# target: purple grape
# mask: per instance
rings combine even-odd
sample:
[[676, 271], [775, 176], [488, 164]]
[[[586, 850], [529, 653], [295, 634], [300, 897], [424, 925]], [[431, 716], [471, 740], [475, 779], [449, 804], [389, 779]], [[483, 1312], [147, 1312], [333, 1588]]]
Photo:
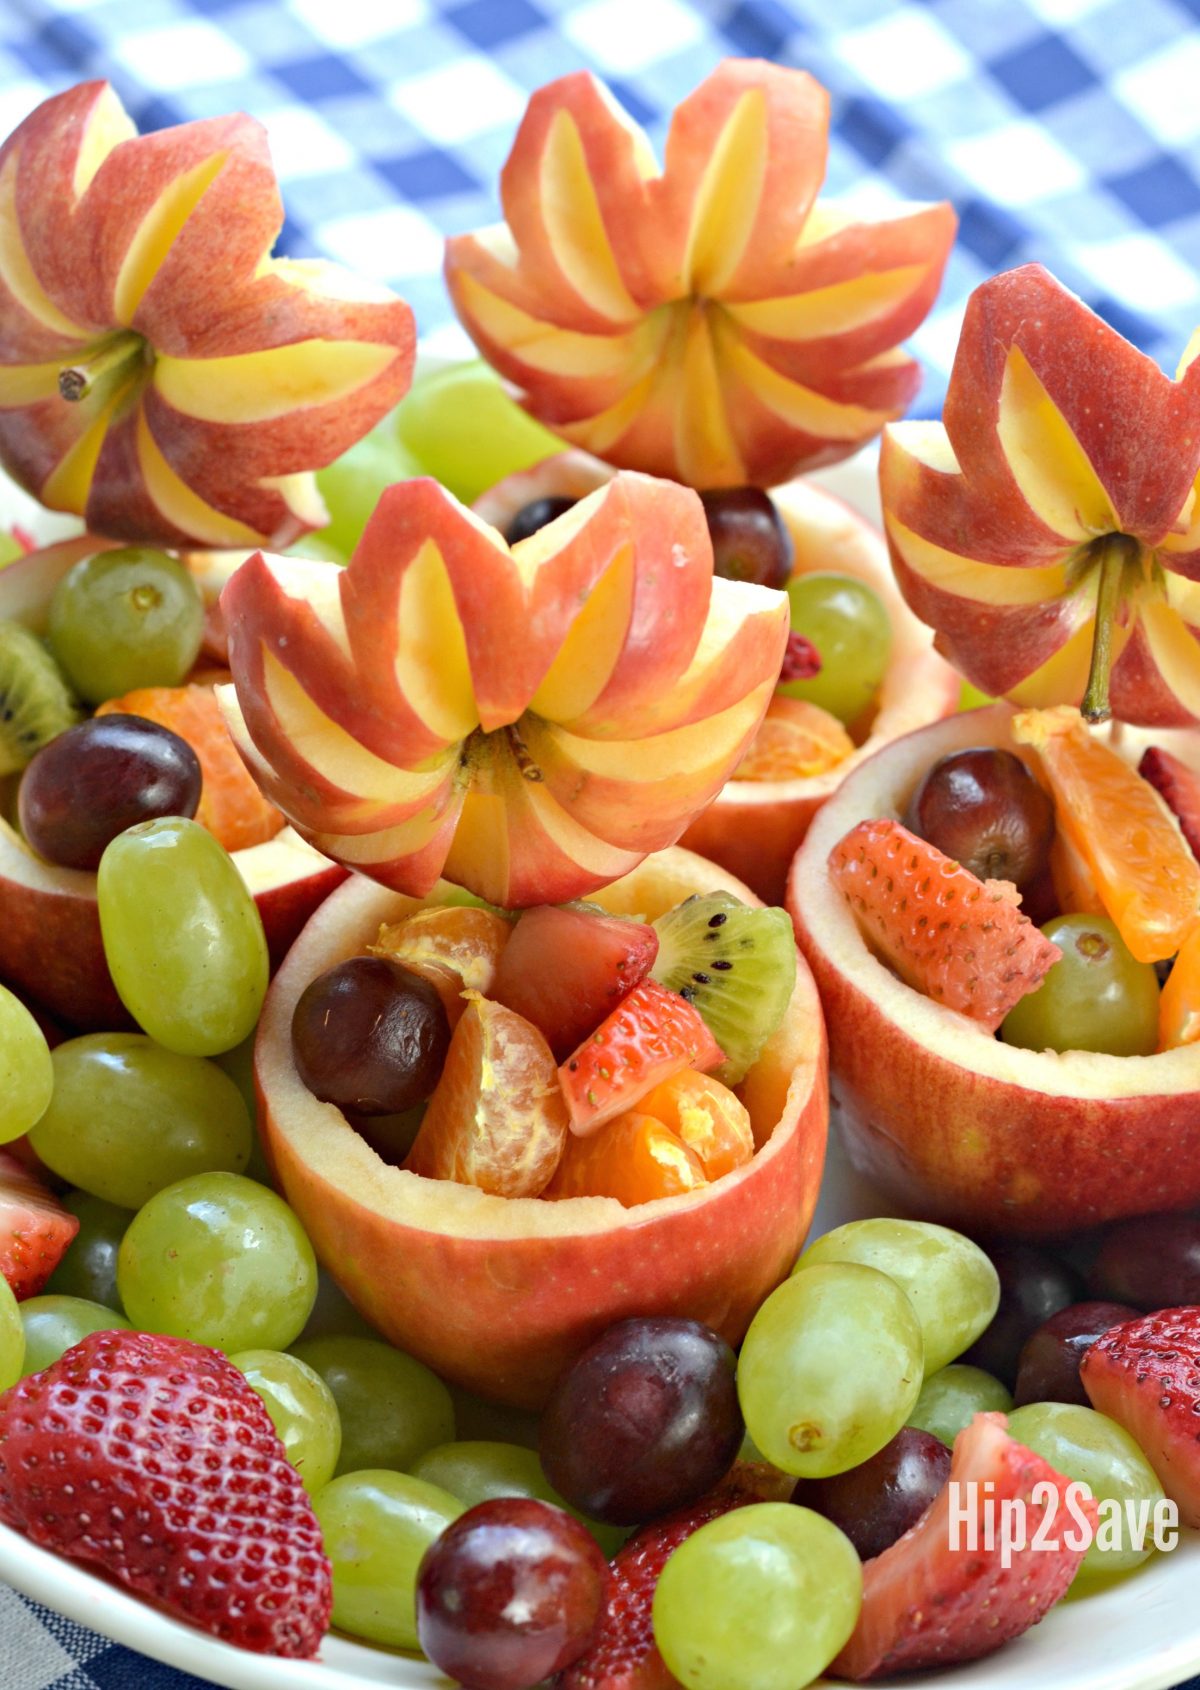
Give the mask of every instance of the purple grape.
[[428, 1549], [419, 1569], [416, 1600], [418, 1637], [423, 1651], [436, 1667], [468, 1690], [528, 1690], [576, 1660], [587, 1645], [607, 1594], [608, 1567], [596, 1542], [579, 1522], [551, 1504], [527, 1498], [502, 1498], [475, 1505], [453, 1522]]
[[294, 1010], [291, 1030], [294, 1061], [303, 1083], [317, 1097], [355, 1115], [378, 1116], [399, 1114], [427, 1100], [439, 1080], [449, 1046], [450, 1032], [446, 1011], [436, 990], [426, 979], [386, 957], [355, 956], [318, 976], [303, 992]]
[[960, 1359], [998, 1377], [1010, 1390], [1014, 1386], [1021, 1349], [1026, 1339], [1055, 1312], [1077, 1301], [1083, 1293], [1082, 1279], [1069, 1265], [1047, 1252], [1025, 1244], [990, 1248], [989, 1253], [1000, 1278], [1000, 1299], [997, 1312], [988, 1328]]
[[774, 503], [766, 493], [754, 486], [701, 492], [713, 550], [715, 573], [729, 579], [782, 588], [790, 578], [793, 560], [793, 543]]
[[735, 1382], [736, 1361], [731, 1348], [715, 1332], [695, 1320], [659, 1317], [627, 1319], [608, 1329], [558, 1381], [543, 1415], [539, 1447], [543, 1468], [552, 1486], [571, 1504], [596, 1519], [619, 1525], [638, 1524], [697, 1498], [721, 1479], [737, 1455], [744, 1431]]
[[864, 1562], [882, 1553], [914, 1524], [943, 1488], [951, 1466], [951, 1450], [931, 1433], [905, 1426], [873, 1457], [851, 1470], [820, 1480], [799, 1480], [792, 1494], [792, 1501], [822, 1514], [845, 1533]]
[[510, 521], [505, 531], [505, 538], [510, 546], [528, 538], [569, 510], [577, 503], [575, 499], [560, 495], [548, 496], [531, 501], [519, 508]]
[[1090, 1406], [1090, 1400], [1080, 1380], [1080, 1362], [1086, 1349], [1109, 1329], [1137, 1316], [1142, 1311], [1127, 1305], [1106, 1301], [1085, 1301], [1060, 1309], [1030, 1336], [1021, 1350], [1014, 1390], [1014, 1405], [1018, 1407], [1037, 1402], [1061, 1402]]
[[83, 870], [95, 870], [108, 843], [135, 824], [167, 816], [194, 817], [201, 796], [202, 774], [197, 754], [184, 739], [166, 727], [142, 717], [114, 712], [82, 722], [64, 731], [39, 750], [26, 769], [19, 788], [18, 808], [21, 830], [31, 847], [53, 864]]
[[1055, 831], [1054, 805], [1019, 757], [996, 747], [976, 747], [952, 753], [938, 760], [927, 772], [912, 795], [904, 819], [906, 826], [982, 879], [1007, 878], [1022, 888], [1035, 881], [1046, 866]]
[[1144, 1312], [1200, 1304], [1200, 1219], [1174, 1213], [1136, 1218], [1111, 1227], [1089, 1274], [1089, 1287], [1093, 1295], [1129, 1304]]

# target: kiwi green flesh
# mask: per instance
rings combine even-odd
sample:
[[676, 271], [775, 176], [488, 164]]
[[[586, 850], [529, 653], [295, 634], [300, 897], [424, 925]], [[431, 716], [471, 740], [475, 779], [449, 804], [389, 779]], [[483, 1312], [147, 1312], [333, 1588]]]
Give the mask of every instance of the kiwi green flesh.
[[793, 928], [786, 910], [747, 906], [726, 892], [694, 895], [654, 922], [660, 946], [652, 972], [654, 979], [688, 999], [700, 1013], [727, 1057], [715, 1074], [726, 1084], [735, 1085], [744, 1077], [783, 1018], [796, 981], [796, 952]]
[[24, 768], [40, 748], [82, 718], [82, 712], [56, 662], [36, 635], [19, 623], [0, 620], [0, 776]]

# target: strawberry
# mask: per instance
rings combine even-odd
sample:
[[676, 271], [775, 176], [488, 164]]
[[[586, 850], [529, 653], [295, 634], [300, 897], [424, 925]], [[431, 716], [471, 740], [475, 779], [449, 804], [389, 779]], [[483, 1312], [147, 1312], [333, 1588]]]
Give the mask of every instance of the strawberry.
[[[1043, 1459], [1007, 1435], [1003, 1414], [979, 1414], [955, 1439], [949, 1480], [918, 1522], [893, 1545], [865, 1564], [862, 1608], [854, 1632], [828, 1672], [859, 1682], [910, 1670], [924, 1670], [979, 1658], [1028, 1630], [1062, 1597], [1074, 1576], [1087, 1546], [1067, 1547], [1066, 1537], [1085, 1535], [1062, 1500], [1069, 1482]], [[1012, 1499], [1025, 1502], [1026, 1547], [1011, 1546], [1009, 1567], [1004, 1567], [1000, 1523], [1003, 1502]], [[1045, 1547], [1033, 1542], [1051, 1503], [1042, 1489], [1035, 1503], [1030, 1493], [1038, 1484], [1050, 1486], [1060, 1499], [1045, 1530]], [[1076, 1495], [1075, 1506], [1095, 1528], [1096, 1504]], [[993, 1547], [987, 1548], [985, 1506], [993, 1509]], [[954, 1538], [951, 1506], [960, 1521]], [[974, 1522], [961, 1519], [973, 1507]]]
[[1200, 1526], [1200, 1307], [1177, 1307], [1134, 1318], [1109, 1330], [1085, 1351], [1079, 1373], [1093, 1407], [1119, 1423], [1135, 1439], [1154, 1469], [1168, 1497], [1178, 1504], [1181, 1523], [1192, 1528]]
[[559, 1061], [571, 1052], [649, 972], [658, 952], [658, 935], [652, 925], [571, 906], [541, 906], [522, 912], [502, 953], [489, 995], [539, 1028]]
[[1009, 881], [984, 881], [894, 820], [880, 819], [860, 822], [830, 851], [830, 877], [848, 899], [865, 937], [908, 985], [994, 1031], [1014, 1004], [1036, 987], [1062, 953], [1020, 912], [1018, 891]]
[[766, 1500], [786, 1500], [795, 1481], [764, 1465], [738, 1463], [722, 1483], [701, 1499], [642, 1528], [630, 1538], [613, 1559], [608, 1597], [587, 1651], [558, 1677], [555, 1690], [669, 1690], [677, 1684], [655, 1646], [652, 1625], [652, 1601], [659, 1576], [670, 1555], [699, 1527], [738, 1507]]
[[315, 1513], [263, 1404], [239, 1371], [214, 1350], [177, 1338], [124, 1331], [93, 1333], [44, 1370], [0, 1394], [0, 1520], [56, 1553], [94, 1565], [168, 1614], [243, 1648], [293, 1658], [314, 1656], [329, 1622], [332, 1603], [331, 1575]]
[[49, 1190], [12, 1154], [0, 1151], [0, 1271], [19, 1301], [39, 1294], [78, 1231], [80, 1222], [63, 1207]]
[[725, 1058], [699, 1012], [685, 998], [648, 978], [640, 983], [557, 1070], [576, 1135], [587, 1136], [613, 1117], [629, 1109], [652, 1088], [688, 1067], [707, 1072]]
[[1174, 814], [1193, 855], [1200, 859], [1200, 774], [1173, 754], [1156, 747], [1150, 747], [1143, 753], [1137, 771], [1160, 795]]

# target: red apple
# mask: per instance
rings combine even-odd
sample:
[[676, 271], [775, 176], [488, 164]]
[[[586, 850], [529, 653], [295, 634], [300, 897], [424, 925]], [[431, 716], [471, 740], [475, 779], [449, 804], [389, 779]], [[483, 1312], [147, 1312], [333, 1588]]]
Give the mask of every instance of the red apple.
[[[503, 1199], [451, 1182], [429, 1180], [383, 1163], [334, 1106], [320, 1102], [302, 1085], [291, 1056], [290, 1021], [300, 993], [316, 975], [371, 943], [381, 923], [400, 919], [414, 901], [354, 877], [317, 911], [293, 947], [267, 997], [255, 1052], [263, 1133], [282, 1189], [311, 1236], [319, 1257], [361, 1312], [391, 1341], [426, 1361], [449, 1380], [501, 1401], [538, 1408], [561, 1369], [612, 1321], [631, 1315], [674, 1314], [700, 1318], [736, 1344], [761, 1300], [790, 1271], [809, 1225], [823, 1166], [827, 1111], [824, 1031], [813, 981], [802, 964], [788, 1015], [741, 1086], [760, 1147], [750, 1163], [701, 1192], [625, 1209], [611, 1199]], [[595, 897], [611, 912], [655, 917], [693, 892], [725, 888], [752, 902], [752, 895], [722, 870], [675, 848], [653, 857]]]
[[787, 897], [801, 947], [817, 980], [828, 1025], [833, 1091], [853, 1163], [916, 1213], [989, 1234], [1062, 1234], [1124, 1216], [1188, 1207], [1200, 1201], [1200, 1045], [1142, 1058], [1034, 1051], [1007, 1046], [978, 1025], [904, 984], [869, 951], [847, 902], [833, 887], [827, 865], [831, 849], [858, 821], [900, 815], [919, 779], [937, 759], [955, 750], [986, 744], [1020, 752], [1010, 732], [1011, 710], [998, 705], [932, 724], [887, 746], [853, 772], [816, 818], [792, 867]]
[[[782, 903], [789, 864], [814, 815], [847, 774], [885, 743], [957, 709], [961, 679], [933, 649], [931, 635], [908, 608], [895, 585], [884, 540], [878, 529], [847, 504], [807, 479], [798, 479], [772, 491], [771, 495], [787, 525], [794, 547], [793, 574], [830, 571], [852, 575], [868, 583], [882, 598], [892, 624], [892, 655], [869, 733], [853, 756], [825, 774], [783, 782], [730, 780], [708, 808], [691, 823], [682, 841], [687, 847], [723, 865], [769, 903]], [[612, 477], [609, 466], [585, 453], [570, 450], [505, 479], [476, 501], [475, 511], [502, 531], [524, 505], [546, 497], [583, 498]]]
[[263, 128], [245, 115], [210, 118], [139, 136], [110, 85], [96, 80], [52, 96], [29, 114], [0, 149], [0, 459], [13, 478], [51, 509], [81, 514], [92, 528], [112, 536], [166, 545], [281, 546], [328, 519], [313, 476], [365, 433], [404, 395], [410, 380], [414, 346], [413, 314], [396, 296], [324, 262], [270, 256], [284, 214]]

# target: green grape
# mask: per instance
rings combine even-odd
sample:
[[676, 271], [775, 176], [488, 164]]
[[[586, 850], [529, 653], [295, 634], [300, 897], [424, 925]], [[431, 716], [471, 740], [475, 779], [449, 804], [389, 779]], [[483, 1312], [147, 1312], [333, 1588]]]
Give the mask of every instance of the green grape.
[[999, 1304], [999, 1277], [986, 1253], [964, 1235], [932, 1223], [881, 1217], [849, 1222], [818, 1238], [802, 1255], [796, 1271], [821, 1262], [854, 1262], [874, 1268], [895, 1280], [906, 1293], [922, 1326], [926, 1375], [938, 1371], [968, 1348], [990, 1324]]
[[325, 1486], [335, 1474], [341, 1444], [341, 1427], [336, 1403], [325, 1381], [299, 1357], [275, 1350], [257, 1349], [235, 1353], [229, 1357], [263, 1401], [290, 1460], [311, 1495]]
[[22, 1377], [25, 1348], [25, 1336], [18, 1303], [5, 1278], [0, 1274], [0, 1391], [6, 1390]]
[[826, 1477], [858, 1465], [880, 1450], [904, 1424], [920, 1392], [923, 1360], [922, 1328], [906, 1294], [894, 1280], [871, 1267], [848, 1263], [821, 1263], [797, 1272], [766, 1299], [756, 1314], [744, 1342], [738, 1367], [738, 1389], [747, 1430], [767, 1460], [785, 1472], [807, 1478]]
[[211, 1062], [162, 1048], [143, 1033], [92, 1033], [64, 1042], [53, 1051], [54, 1095], [31, 1135], [31, 1143], [48, 1168], [83, 1190], [128, 1210], [138, 1208], [158, 1191], [193, 1173], [242, 1171], [250, 1154], [251, 1130], [244, 1102], [234, 1083]]
[[350, 1336], [330, 1336], [300, 1341], [292, 1350], [323, 1378], [337, 1402], [342, 1431], [342, 1446], [337, 1470], [340, 1475], [369, 1467], [408, 1471], [425, 1451], [455, 1439], [453, 1404], [446, 1386], [422, 1363], [381, 1341]]
[[857, 1621], [862, 1599], [862, 1566], [850, 1540], [830, 1521], [802, 1506], [767, 1502], [739, 1508], [700, 1527], [677, 1548], [664, 1566], [654, 1593], [652, 1613], [655, 1641], [671, 1673], [690, 1690], [798, 1690], [822, 1673], [847, 1641]]
[[448, 1491], [467, 1507], [495, 1498], [520, 1497], [545, 1501], [567, 1511], [587, 1527], [609, 1559], [629, 1534], [626, 1530], [591, 1520], [569, 1504], [547, 1481], [536, 1451], [515, 1444], [489, 1440], [466, 1440], [439, 1445], [427, 1451], [410, 1467], [414, 1476]]
[[454, 1406], [458, 1438], [462, 1440], [496, 1441], [537, 1451], [539, 1442], [540, 1420], [536, 1414], [506, 1405], [489, 1402], [452, 1382], [449, 1386]]
[[307, 534], [291, 544], [287, 549], [286, 555], [290, 557], [298, 557], [320, 562], [332, 562], [344, 567], [349, 558], [330, 542], [323, 538], [325, 530], [314, 534]]
[[564, 450], [566, 443], [527, 415], [506, 393], [499, 378], [488, 365], [479, 360], [457, 364], [419, 378], [395, 412], [399, 443], [420, 463], [423, 472], [434, 476], [462, 501], [468, 504], [504, 477]]
[[930, 1433], [951, 1447], [957, 1435], [979, 1412], [996, 1411], [1007, 1413], [1012, 1409], [1012, 1396], [1001, 1381], [979, 1368], [965, 1364], [955, 1364], [927, 1374], [917, 1401], [907, 1420], [908, 1425]]
[[207, 829], [188, 818], [167, 817], [136, 825], [115, 838], [104, 850], [96, 884], [105, 957], [122, 1002], [145, 1032], [167, 1048], [190, 1056], [209, 1056], [228, 1051], [248, 1037], [256, 1025], [268, 983], [269, 962], [265, 936], [254, 900], [227, 852]]
[[32, 1014], [12, 992], [0, 985], [0, 1144], [5, 1144], [27, 1133], [41, 1117], [50, 1101], [53, 1087], [53, 1070], [47, 1041]]
[[185, 1338], [232, 1353], [249, 1349], [286, 1349], [303, 1328], [316, 1294], [316, 1263], [312, 1248], [297, 1218], [281, 1199], [262, 1185], [237, 1174], [205, 1173], [185, 1178], [157, 1193], [134, 1217], [120, 1246], [117, 1281], [124, 1308], [136, 1328]]
[[997, 701], [994, 696], [985, 693], [971, 683], [964, 680], [961, 685], [959, 703], [958, 707], [960, 711], [967, 711], [993, 704]]
[[0, 530], [0, 570], [26, 553], [26, 549], [10, 530]]
[[1118, 1056], [1153, 1055], [1158, 1039], [1159, 987], [1154, 965], [1136, 961], [1111, 920], [1100, 915], [1076, 914], [1057, 917], [1044, 924], [1041, 931], [1062, 949], [1062, 956], [1049, 970], [1038, 988], [1018, 1001], [1002, 1023], [999, 1036], [1008, 1044], [1027, 1049], [1096, 1051]]
[[332, 1277], [322, 1269], [318, 1276], [317, 1296], [301, 1337], [302, 1341], [324, 1336], [351, 1336], [374, 1339], [379, 1335], [353, 1306]]
[[137, 545], [99, 553], [76, 564], [58, 585], [50, 603], [48, 632], [51, 649], [78, 693], [87, 703], [98, 704], [137, 688], [179, 685], [193, 665], [201, 645], [205, 613], [198, 586], [186, 568], [166, 553]]
[[1132, 1436], [1114, 1421], [1086, 1406], [1058, 1403], [1037, 1403], [1018, 1408], [1009, 1416], [1009, 1435], [1041, 1456], [1067, 1478], [1086, 1484], [1098, 1503], [1115, 1502], [1120, 1512], [1120, 1523], [1106, 1532], [1103, 1521], [1081, 1564], [1080, 1574], [1087, 1578], [1124, 1573], [1147, 1559], [1154, 1547], [1149, 1529], [1142, 1547], [1137, 1547], [1125, 1511], [1125, 1503], [1146, 1504], [1151, 1519], [1155, 1506], [1165, 1498], [1161, 1483]]
[[415, 1598], [417, 1575], [425, 1551], [463, 1511], [462, 1505], [451, 1494], [404, 1473], [366, 1469], [336, 1478], [314, 1497], [314, 1505], [333, 1572], [333, 1624], [341, 1630], [371, 1642], [409, 1650], [417, 1648]]
[[42, 1295], [28, 1299], [19, 1305], [25, 1341], [24, 1375], [40, 1372], [86, 1336], [99, 1331], [129, 1330], [129, 1323], [109, 1307], [88, 1300], [62, 1295]]
[[318, 556], [321, 548], [330, 547], [343, 558], [350, 558], [384, 490], [390, 485], [426, 473], [401, 443], [395, 414], [391, 414], [328, 466], [316, 472], [317, 485], [329, 512], [329, 524], [309, 539]]
[[80, 1220], [79, 1230], [48, 1281], [45, 1290], [49, 1294], [71, 1297], [98, 1304], [118, 1313], [122, 1312], [117, 1283], [117, 1262], [120, 1243], [133, 1217], [132, 1211], [80, 1189], [67, 1194], [62, 1200], [66, 1209]]
[[828, 571], [793, 576], [786, 586], [791, 604], [791, 627], [814, 643], [821, 659], [821, 671], [810, 679], [780, 683], [779, 692], [812, 702], [852, 726], [871, 705], [886, 672], [891, 650], [891, 627], [886, 609], [876, 591], [854, 577]]

